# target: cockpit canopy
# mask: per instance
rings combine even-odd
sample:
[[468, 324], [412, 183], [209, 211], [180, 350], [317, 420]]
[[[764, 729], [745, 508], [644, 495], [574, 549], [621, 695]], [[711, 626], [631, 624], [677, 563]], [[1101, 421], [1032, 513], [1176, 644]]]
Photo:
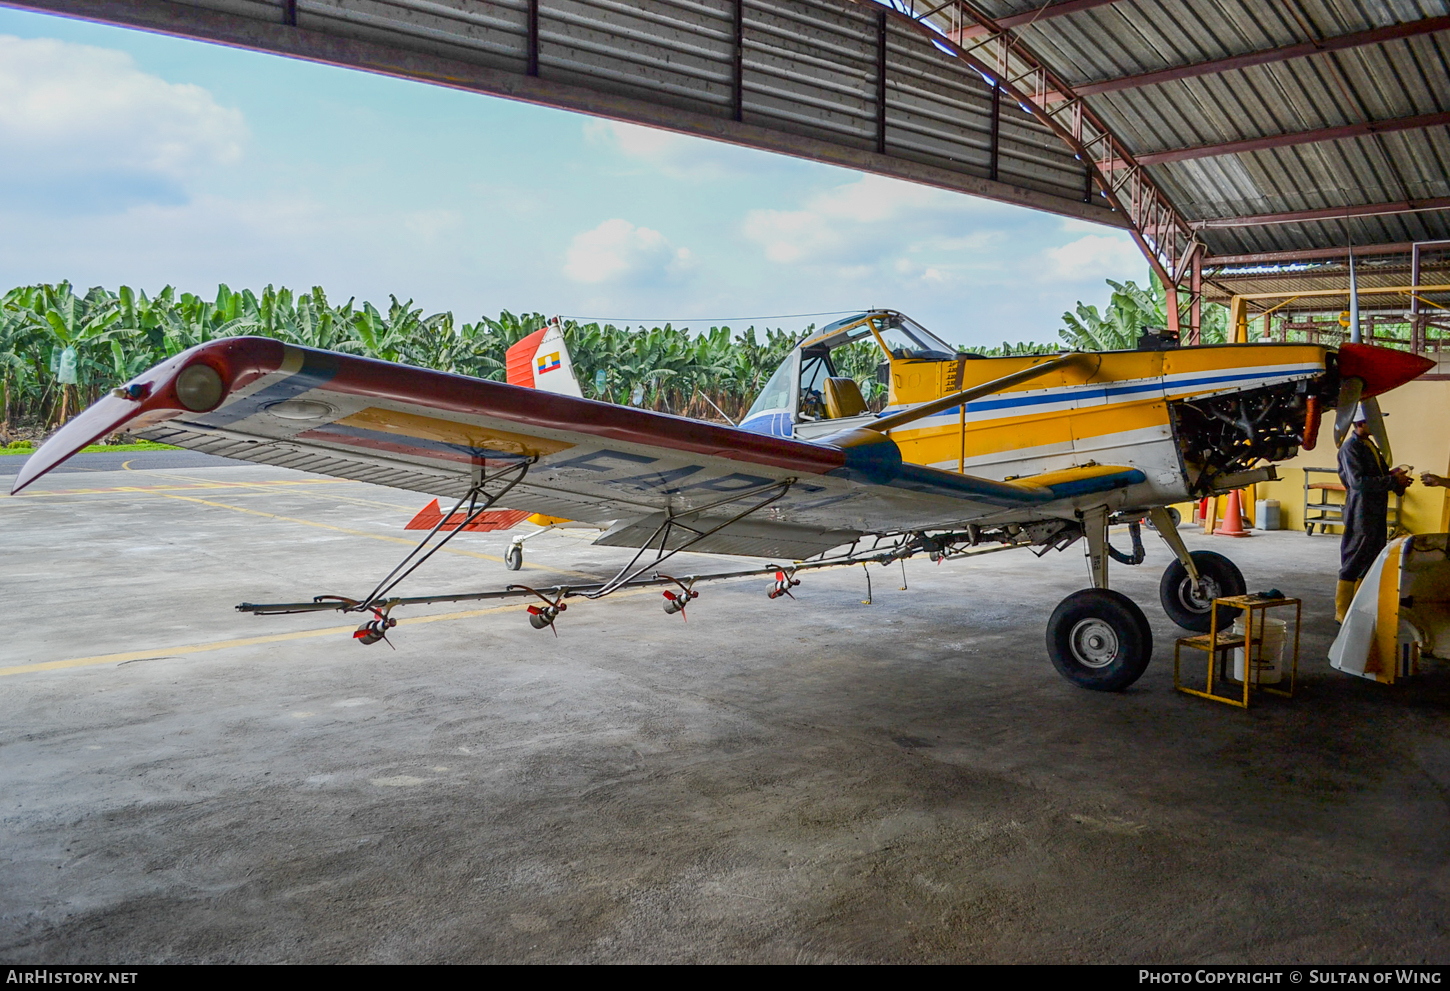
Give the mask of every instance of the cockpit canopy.
[[840, 319], [807, 336], [768, 381], [740, 425], [747, 430], [792, 437], [796, 421], [847, 417], [867, 412], [856, 381], [843, 373], [840, 360], [832, 359], [831, 352], [848, 345], [871, 340], [881, 349], [881, 368], [891, 361], [947, 361], [956, 358], [956, 349], [903, 314], [889, 310], [871, 310]]
[[801, 349], [819, 349], [830, 351], [841, 345], [858, 341], [872, 334], [873, 328], [892, 358], [904, 359], [950, 360], [956, 356], [956, 349], [901, 313], [888, 310], [878, 310], [861, 313], [833, 322], [802, 341]]

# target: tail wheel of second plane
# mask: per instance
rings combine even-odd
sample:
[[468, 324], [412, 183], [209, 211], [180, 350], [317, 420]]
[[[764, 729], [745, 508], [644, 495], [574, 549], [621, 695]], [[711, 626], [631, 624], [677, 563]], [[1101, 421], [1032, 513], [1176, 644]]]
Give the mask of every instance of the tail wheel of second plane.
[[1135, 682], [1147, 667], [1152, 655], [1152, 635], [1146, 616], [1134, 602], [1122, 593], [1108, 589], [1085, 589], [1070, 595], [1059, 604], [1049, 621], [1047, 629], [1047, 647], [1052, 663], [1065, 678], [1083, 688], [1104, 691], [1120, 691]]
[[[1196, 593], [1192, 582], [1182, 563], [1175, 559], [1165, 571], [1160, 583], [1160, 600], [1167, 615], [1179, 626], [1196, 632], [1207, 633], [1211, 628], [1211, 606], [1213, 598], [1243, 595], [1246, 590], [1246, 583], [1239, 569], [1229, 558], [1211, 551], [1193, 551], [1191, 555], [1202, 581], [1202, 594]], [[1233, 620], [1233, 614], [1226, 617], [1220, 609], [1220, 627]]]

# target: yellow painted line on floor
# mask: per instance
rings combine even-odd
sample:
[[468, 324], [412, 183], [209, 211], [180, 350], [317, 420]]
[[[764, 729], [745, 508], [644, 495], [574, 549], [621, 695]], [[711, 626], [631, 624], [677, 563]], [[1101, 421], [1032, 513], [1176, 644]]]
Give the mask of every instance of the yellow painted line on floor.
[[[314, 493], [303, 490], [300, 494], [317, 498], [323, 498], [334, 501], [343, 501], [359, 505], [396, 510], [416, 514], [416, 509], [412, 507], [332, 493], [326, 494]], [[264, 481], [238, 482], [225, 483], [229, 486], [264, 489], [269, 485], [278, 484]], [[362, 485], [371, 484], [348, 479], [326, 479], [321, 481], [336, 483], [352, 483]], [[187, 479], [199, 482], [206, 482], [206, 479], [174, 474], [169, 477]], [[138, 471], [129, 467], [129, 461], [122, 467], [128, 471]]]
[[163, 485], [150, 486], [140, 485], [32, 491], [16, 496], [5, 495], [6, 498], [27, 499], [49, 496], [128, 493], [214, 489], [313, 485], [324, 484], [342, 484], [352, 481], [347, 479], [305, 479], [250, 482], [207, 482], [199, 479], [195, 484]]
[[[356, 626], [343, 626], [197, 644], [91, 656], [0, 668], [0, 677], [38, 672], [186, 655], [249, 646], [353, 633]], [[481, 609], [399, 619], [398, 627], [446, 621], [469, 619], [497, 613], [525, 610], [531, 602], [527, 601]], [[635, 589], [615, 593], [614, 598], [626, 598], [658, 590], [654, 589]]]
[[[412, 546], [416, 545], [419, 541], [379, 534], [226, 504], [214, 501], [164, 492], [154, 492], [158, 497], [191, 502], [217, 508], [223, 508], [245, 514], [320, 528], [376, 540]], [[598, 580], [597, 576], [575, 571], [554, 568], [544, 565], [524, 563], [525, 568], [584, 578], [594, 581]], [[496, 556], [442, 546], [439, 552], [503, 563], [504, 559]]]

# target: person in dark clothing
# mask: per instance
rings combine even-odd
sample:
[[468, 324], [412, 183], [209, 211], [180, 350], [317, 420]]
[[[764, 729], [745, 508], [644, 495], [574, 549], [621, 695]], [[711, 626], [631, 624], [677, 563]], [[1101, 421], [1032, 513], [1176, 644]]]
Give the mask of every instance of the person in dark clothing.
[[1345, 439], [1338, 452], [1338, 474], [1346, 490], [1341, 548], [1341, 564], [1336, 592], [1336, 621], [1342, 622], [1359, 583], [1387, 543], [1387, 514], [1389, 493], [1402, 494], [1413, 481], [1403, 469], [1390, 470], [1377, 446], [1369, 435], [1368, 426], [1361, 410], [1357, 412], [1352, 432]]

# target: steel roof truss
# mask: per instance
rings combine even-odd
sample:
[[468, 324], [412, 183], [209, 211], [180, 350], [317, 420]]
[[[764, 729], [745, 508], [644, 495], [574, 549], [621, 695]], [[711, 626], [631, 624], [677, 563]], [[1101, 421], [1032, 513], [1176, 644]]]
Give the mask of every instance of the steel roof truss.
[[[879, 0], [858, 0], [918, 25], [940, 48], [949, 49], [983, 75], [990, 78], [1064, 140], [1085, 165], [1085, 198], [1090, 200], [1096, 184], [1110, 204], [1128, 218], [1130, 230], [1160, 279], [1170, 287], [1180, 281], [1195, 238], [1189, 226], [1111, 130], [1009, 30], [961, 0], [945, 5], [934, 5], [916, 14], [914, 0], [908, 0], [906, 12]], [[983, 29], [986, 35], [967, 43], [967, 26]]]

